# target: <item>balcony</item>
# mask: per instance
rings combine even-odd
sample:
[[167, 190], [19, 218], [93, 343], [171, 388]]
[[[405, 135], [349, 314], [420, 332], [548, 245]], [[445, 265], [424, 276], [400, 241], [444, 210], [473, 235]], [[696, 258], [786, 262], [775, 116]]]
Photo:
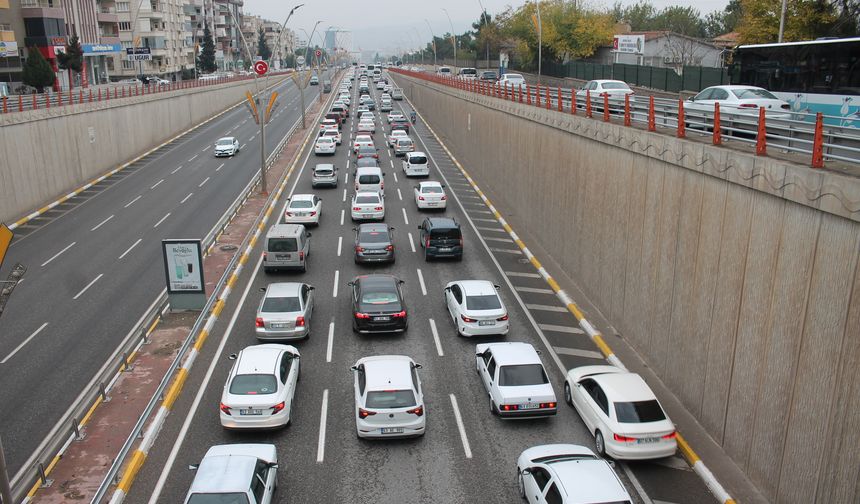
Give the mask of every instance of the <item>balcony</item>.
[[101, 7], [97, 14], [97, 21], [100, 23], [108, 23], [113, 24], [118, 22], [118, 16], [114, 8]]
[[65, 19], [65, 14], [60, 0], [21, 0], [21, 14], [23, 18], [42, 18]]
[[113, 35], [100, 35], [100, 43], [103, 44], [111, 44], [109, 45], [122, 44], [118, 34]]

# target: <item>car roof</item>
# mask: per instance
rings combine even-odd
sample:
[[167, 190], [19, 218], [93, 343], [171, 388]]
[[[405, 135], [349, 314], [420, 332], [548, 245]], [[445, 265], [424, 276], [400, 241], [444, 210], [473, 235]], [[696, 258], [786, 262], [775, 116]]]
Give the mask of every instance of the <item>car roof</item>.
[[393, 389], [397, 390], [412, 389], [411, 371], [413, 362], [410, 357], [398, 355], [382, 355], [378, 356], [367, 357], [359, 360], [357, 364], [363, 364], [364, 366], [368, 390], [388, 390]]
[[235, 137], [229, 136], [231, 137], [223, 137], [218, 139], [219, 142], [223, 140], [231, 141], [235, 141]]
[[366, 135], [362, 134], [356, 136], [356, 141], [361, 141], [368, 140], [372, 142], [373, 140], [371, 136], [370, 135]]
[[387, 232], [389, 228], [387, 224], [381, 223], [363, 223], [359, 225], [358, 230], [360, 232]]
[[297, 237], [304, 229], [304, 225], [298, 224], [275, 224], [267, 231], [267, 238], [276, 238]]
[[641, 376], [635, 373], [608, 373], [606, 374], [593, 375], [589, 377], [599, 384], [606, 394], [607, 398], [613, 402], [630, 402], [651, 400], [655, 400], [656, 396]]
[[358, 167], [356, 170], [356, 175], [365, 174], [377, 174], [381, 173], [381, 169], [377, 166], [372, 166], [370, 167]]
[[437, 181], [421, 181], [420, 183], [419, 181], [419, 186], [423, 187], [426, 186], [430, 186], [441, 187], [441, 183]]
[[297, 282], [278, 282], [269, 284], [266, 288], [265, 295], [267, 297], [293, 297], [298, 296], [300, 288], [304, 284]]
[[618, 502], [627, 501], [630, 497], [619, 481], [613, 470], [606, 461], [595, 457], [591, 459], [575, 459], [552, 462], [547, 464], [555, 474], [568, 497], [566, 501], [571, 503]]
[[244, 348], [240, 353], [237, 359], [236, 372], [237, 375], [266, 373], [273, 374], [278, 362], [279, 357], [284, 350], [288, 348], [286, 345], [274, 344], [263, 344], [261, 345], [255, 345]]
[[460, 228], [459, 224], [451, 217], [432, 217], [427, 219], [431, 227], [446, 228]]
[[239, 492], [243, 493], [248, 491], [254, 470], [258, 459], [250, 455], [238, 455], [218, 454], [213, 456], [207, 455], [201, 462], [197, 470], [192, 484], [189, 493], [228, 493]]
[[498, 365], [541, 364], [540, 358], [532, 345], [524, 342], [500, 342], [483, 345], [485, 348], [489, 348], [497, 364]]
[[379, 286], [390, 286], [395, 285], [399, 282], [398, 278], [392, 275], [384, 274], [374, 274], [370, 275], [360, 275], [355, 278], [354, 282], [360, 282], [362, 286], [368, 287]]
[[465, 280], [458, 282], [467, 296], [494, 295], [498, 294], [494, 284], [492, 282], [484, 280]]

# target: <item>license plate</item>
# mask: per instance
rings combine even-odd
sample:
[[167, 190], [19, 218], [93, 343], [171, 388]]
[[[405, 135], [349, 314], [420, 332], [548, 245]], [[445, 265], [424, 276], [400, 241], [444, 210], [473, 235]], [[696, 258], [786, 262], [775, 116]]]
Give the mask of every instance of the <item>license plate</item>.
[[281, 260], [289, 260], [291, 257], [291, 255], [289, 254], [276, 254], [276, 259]]
[[535, 409], [539, 408], [539, 403], [528, 403], [526, 404], [522, 404], [518, 406], [518, 409], [521, 410], [531, 409]]
[[262, 410], [260, 409], [240, 409], [240, 415], [247, 416], [257, 416], [262, 415]]
[[307, 216], [307, 213], [305, 212], [296, 212], [295, 216], [302, 217]]
[[495, 321], [479, 321], [479, 326], [490, 326], [495, 325]]
[[380, 429], [382, 434], [398, 434], [403, 433], [404, 429], [402, 428], [382, 428]]
[[374, 317], [374, 321], [389, 321], [391, 317], [387, 316], [376, 316], [378, 317]]
[[285, 323], [271, 323], [270, 326], [273, 329], [282, 329], [287, 327], [289, 325]]
[[439, 252], [450, 252], [452, 249], [449, 247], [440, 247], [439, 250]]
[[637, 444], [644, 444], [655, 443], [659, 441], [659, 438], [638, 438], [637, 440]]

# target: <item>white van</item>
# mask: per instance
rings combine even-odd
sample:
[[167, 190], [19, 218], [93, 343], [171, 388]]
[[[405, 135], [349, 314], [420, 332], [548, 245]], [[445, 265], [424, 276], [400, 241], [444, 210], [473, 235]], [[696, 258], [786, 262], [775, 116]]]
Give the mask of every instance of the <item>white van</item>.
[[307, 271], [307, 257], [309, 253], [309, 241], [311, 233], [306, 231], [304, 225], [298, 224], [275, 224], [267, 231], [263, 253], [263, 270], [267, 273], [273, 270], [288, 269], [298, 269], [302, 271]]
[[477, 70], [474, 68], [461, 68], [459, 71], [459, 78], [466, 80], [477, 80]]
[[429, 176], [429, 170], [428, 159], [425, 153], [416, 151], [407, 153], [402, 163], [403, 173], [408, 177], [425, 177]]
[[356, 169], [354, 188], [356, 192], [363, 191], [375, 191], [384, 197], [384, 174], [379, 167], [361, 167]]

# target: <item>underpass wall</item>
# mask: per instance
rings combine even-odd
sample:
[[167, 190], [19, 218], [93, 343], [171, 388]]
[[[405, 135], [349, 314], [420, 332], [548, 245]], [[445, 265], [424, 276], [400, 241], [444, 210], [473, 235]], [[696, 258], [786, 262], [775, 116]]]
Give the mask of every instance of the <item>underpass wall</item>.
[[396, 75], [398, 85], [520, 234], [537, 246], [578, 286], [768, 499], [778, 503], [860, 503], [860, 260], [860, 181], [839, 174], [733, 150], [483, 96]]
[[50, 109], [4, 115], [0, 124], [0, 221], [9, 223], [156, 146], [242, 100], [246, 91], [254, 91], [253, 79], [235, 82], [120, 99], [76, 106], [72, 109]]

